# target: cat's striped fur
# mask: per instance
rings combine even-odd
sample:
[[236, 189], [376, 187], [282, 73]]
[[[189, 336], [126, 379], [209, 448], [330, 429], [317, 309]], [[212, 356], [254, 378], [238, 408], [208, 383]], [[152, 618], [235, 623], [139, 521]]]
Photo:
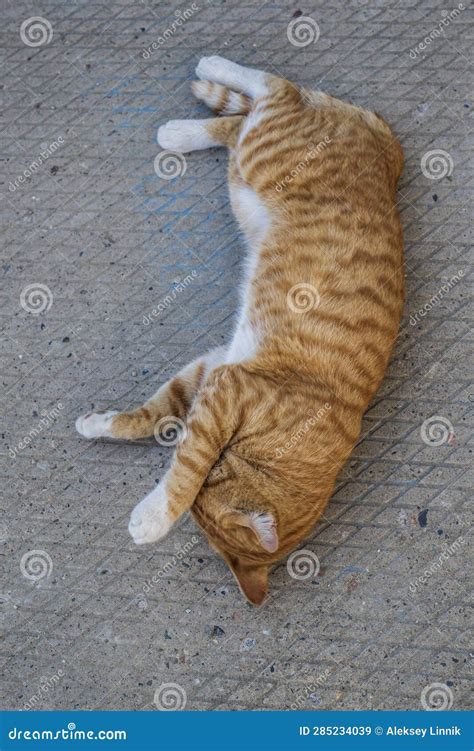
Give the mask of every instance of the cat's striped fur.
[[230, 346], [212, 351], [184, 369], [142, 407], [132, 412], [89, 415], [78, 420], [78, 430], [87, 437], [108, 436], [131, 439], [151, 435], [160, 418], [170, 415], [186, 420], [187, 431], [162, 482], [133, 510], [129, 530], [137, 543], [151, 542], [163, 536], [183, 512], [190, 509], [214, 548], [226, 559], [249, 601], [260, 604], [267, 591], [267, 569], [308, 535], [329, 500], [338, 473], [360, 435], [362, 416], [382, 379], [398, 329], [402, 309], [404, 281], [402, 236], [394, 194], [403, 163], [402, 149], [382, 117], [318, 92], [303, 90], [285, 80], [242, 67], [217, 56], [201, 60], [193, 93], [224, 117], [195, 121], [172, 121], [158, 130], [160, 146], [184, 152], [222, 144], [229, 148], [229, 188], [233, 209], [248, 242], [248, 262], [238, 325]]

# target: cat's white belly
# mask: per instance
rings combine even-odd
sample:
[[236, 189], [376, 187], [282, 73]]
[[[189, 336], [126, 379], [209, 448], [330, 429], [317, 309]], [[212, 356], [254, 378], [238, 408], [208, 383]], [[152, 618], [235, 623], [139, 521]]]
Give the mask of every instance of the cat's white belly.
[[233, 364], [250, 359], [255, 355], [259, 342], [259, 334], [251, 324], [248, 315], [251, 304], [251, 282], [256, 272], [262, 243], [271, 226], [271, 216], [269, 210], [254, 190], [248, 186], [241, 186], [231, 185], [231, 192], [232, 206], [247, 240], [248, 254], [245, 265], [244, 278], [241, 290], [241, 309], [236, 330], [226, 356], [225, 364]]
[[244, 311], [242, 311], [236, 330], [226, 356], [225, 364], [235, 364], [252, 358], [257, 351], [258, 343], [257, 333], [252, 327], [246, 316]]
[[250, 187], [246, 185], [234, 185], [230, 185], [230, 195], [232, 207], [241, 228], [244, 233], [248, 243], [250, 261], [252, 261], [253, 256], [258, 253], [260, 245], [271, 225], [271, 216], [266, 206], [255, 191]]

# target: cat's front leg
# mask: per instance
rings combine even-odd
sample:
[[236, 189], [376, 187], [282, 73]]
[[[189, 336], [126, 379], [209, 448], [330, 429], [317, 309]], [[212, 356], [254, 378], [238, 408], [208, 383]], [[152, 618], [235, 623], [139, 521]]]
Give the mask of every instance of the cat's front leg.
[[77, 432], [84, 437], [90, 439], [104, 437], [114, 437], [112, 426], [114, 416], [119, 413], [116, 411], [107, 411], [109, 412], [95, 413], [91, 413], [77, 418], [75, 425]]
[[191, 508], [209, 473], [233, 435], [239, 420], [240, 408], [239, 398], [242, 392], [243, 380], [249, 376], [238, 366], [222, 366], [213, 371], [197, 397], [188, 420], [186, 433], [177, 446], [170, 467], [161, 482], [132, 512], [129, 527], [129, 531], [136, 543], [141, 544], [155, 541], [166, 535], [173, 523]]
[[136, 544], [143, 544], [155, 542], [165, 536], [173, 525], [174, 520], [170, 512], [166, 490], [166, 482], [165, 478], [133, 509], [131, 516], [128, 529], [133, 539]]
[[212, 120], [188, 120], [184, 119], [182, 120], [171, 120], [159, 127], [157, 135], [157, 141], [162, 148], [185, 153], [197, 150], [205, 149], [222, 145], [219, 141], [214, 138], [208, 127]]
[[174, 417], [184, 420], [199, 389], [209, 373], [226, 359], [226, 347], [216, 347], [205, 355], [193, 361], [186, 366], [173, 378], [161, 386], [154, 396], [142, 406], [129, 412], [112, 411], [91, 413], [77, 418], [75, 425], [79, 434], [88, 439], [103, 438], [103, 437], [130, 440], [134, 440], [155, 435], [156, 426], [162, 418], [167, 421]]

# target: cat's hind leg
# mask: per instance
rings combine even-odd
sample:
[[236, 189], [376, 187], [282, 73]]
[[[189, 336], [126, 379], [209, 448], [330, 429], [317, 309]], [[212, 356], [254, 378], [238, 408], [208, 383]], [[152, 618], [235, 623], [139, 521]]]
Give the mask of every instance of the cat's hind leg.
[[110, 411], [102, 413], [92, 413], [79, 417], [76, 421], [76, 429], [84, 437], [90, 439], [105, 437], [129, 440], [134, 440], [154, 435], [155, 427], [162, 418], [185, 418], [200, 388], [205, 381], [211, 370], [223, 363], [226, 356], [226, 347], [218, 347], [187, 365], [172, 379], [160, 387], [156, 394], [142, 406], [134, 410], [125, 412]]
[[163, 148], [183, 153], [231, 144], [235, 142], [243, 120], [243, 116], [232, 116], [220, 118], [197, 120], [172, 120], [161, 126], [158, 130], [157, 138], [159, 145]]
[[225, 58], [216, 55], [201, 58], [196, 69], [196, 74], [199, 79], [218, 83], [235, 90], [242, 92], [253, 99], [268, 95], [270, 92], [269, 82], [274, 77], [262, 71], [239, 65]]

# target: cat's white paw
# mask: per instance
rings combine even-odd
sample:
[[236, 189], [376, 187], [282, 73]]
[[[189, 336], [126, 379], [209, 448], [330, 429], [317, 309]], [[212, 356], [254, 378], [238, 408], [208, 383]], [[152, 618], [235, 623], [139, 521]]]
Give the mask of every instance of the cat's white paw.
[[202, 57], [199, 62], [196, 68], [196, 74], [199, 79], [212, 81], [216, 80], [220, 73], [222, 73], [234, 64], [220, 56], [214, 55], [215, 56]]
[[168, 502], [165, 489], [162, 482], [133, 509], [128, 528], [133, 539], [136, 544], [143, 544], [155, 542], [165, 536], [173, 525], [173, 521], [170, 516], [168, 508]]
[[164, 149], [176, 151], [181, 153], [199, 149], [207, 148], [215, 144], [208, 134], [206, 128], [206, 121], [198, 120], [172, 120], [158, 128], [157, 138], [159, 145]]
[[78, 417], [75, 423], [75, 426], [78, 433], [86, 438], [90, 439], [102, 437], [113, 437], [110, 430], [113, 417], [119, 412], [115, 411], [110, 411], [103, 413], [92, 413]]

